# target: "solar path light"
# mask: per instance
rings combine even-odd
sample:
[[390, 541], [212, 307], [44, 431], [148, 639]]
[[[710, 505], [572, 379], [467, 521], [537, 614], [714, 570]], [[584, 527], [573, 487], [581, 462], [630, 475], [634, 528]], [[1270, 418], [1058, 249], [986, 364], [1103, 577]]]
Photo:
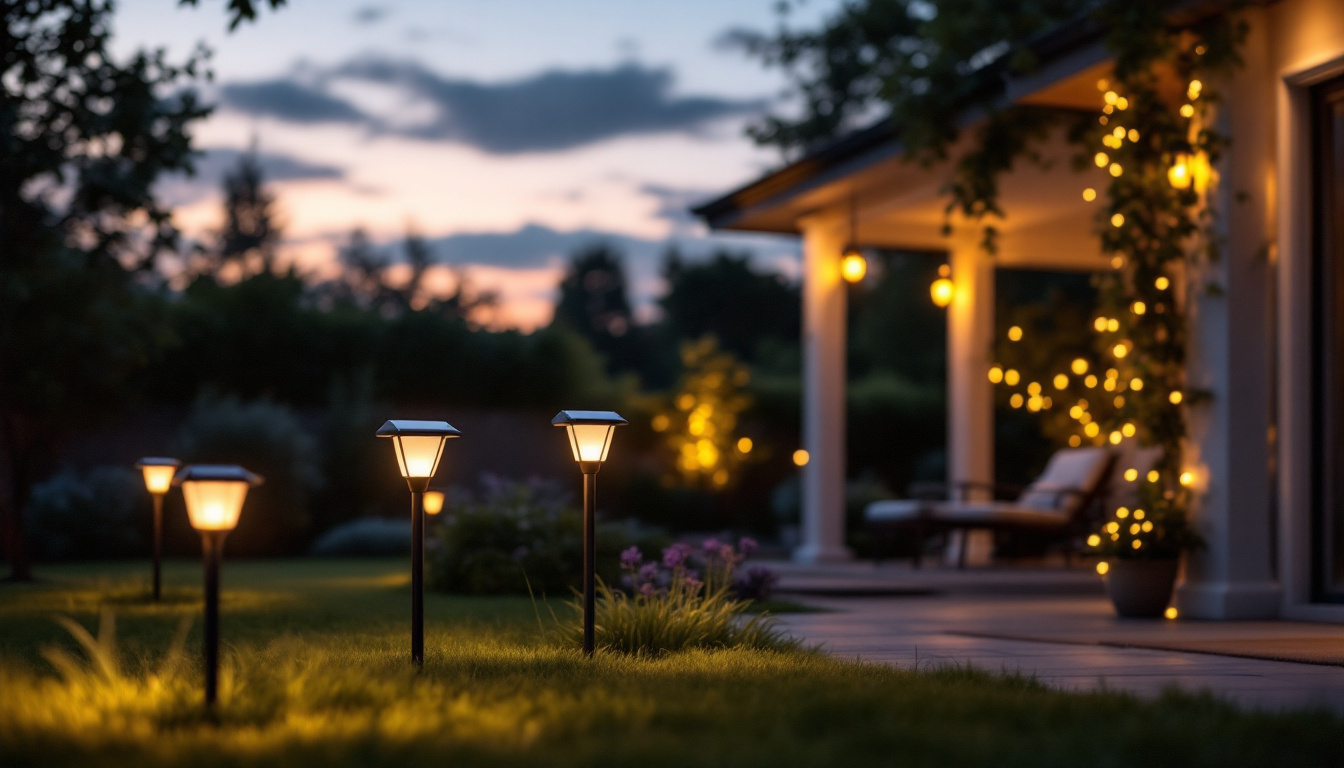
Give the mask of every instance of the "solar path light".
[[174, 458], [158, 457], [146, 457], [137, 462], [136, 467], [141, 469], [146, 487], [153, 499], [153, 575], [152, 592], [153, 600], [158, 601], [161, 597], [162, 522], [163, 499], [172, 486], [173, 479], [181, 462]]
[[190, 523], [201, 534], [203, 547], [205, 602], [204, 631], [205, 703], [208, 709], [216, 703], [217, 694], [219, 632], [218, 627], [219, 573], [224, 539], [236, 526], [249, 488], [262, 484], [262, 477], [236, 465], [190, 465], [180, 469], [172, 483], [181, 487]]
[[388, 420], [377, 431], [377, 436], [392, 439], [400, 472], [411, 490], [412, 504], [412, 661], [418, 667], [423, 666], [423, 594], [425, 494], [437, 469], [446, 439], [460, 437], [460, 432], [445, 421], [405, 420]]
[[552, 420], [553, 425], [566, 427], [571, 449], [583, 475], [584, 524], [583, 545], [583, 653], [591, 657], [594, 653], [595, 573], [595, 528], [596, 476], [607, 457], [615, 427], [629, 423], [617, 413], [610, 411], [585, 411], [574, 410], [559, 412]]

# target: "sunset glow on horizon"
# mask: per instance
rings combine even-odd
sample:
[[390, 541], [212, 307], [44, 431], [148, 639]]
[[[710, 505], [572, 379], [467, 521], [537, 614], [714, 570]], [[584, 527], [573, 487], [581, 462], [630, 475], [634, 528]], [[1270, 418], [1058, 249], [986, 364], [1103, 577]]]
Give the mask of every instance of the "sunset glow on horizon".
[[335, 254], [356, 227], [364, 230], [374, 245], [396, 254], [408, 230], [426, 239], [441, 267], [430, 268], [425, 283], [430, 292], [446, 296], [462, 275], [475, 290], [496, 292], [501, 302], [479, 321], [487, 327], [530, 330], [549, 322], [555, 290], [570, 251], [605, 241], [624, 253], [637, 317], [653, 316], [662, 256], [673, 245], [691, 260], [719, 248], [750, 252], [758, 264], [795, 276], [799, 247], [794, 238], [709, 234], [688, 208], [747, 182], [779, 162], [777, 152], [755, 147], [742, 131], [783, 88], [782, 77], [717, 42], [732, 28], [770, 29], [775, 22], [770, 0], [724, 6], [697, 1], [670, 8], [596, 0], [559, 6], [532, 2], [359, 2], [291, 3], [228, 35], [216, 15], [175, 8], [165, 14], [162, 0], [130, 0], [121, 7], [115, 37], [119, 51], [166, 46], [171, 58], [182, 58], [199, 39], [214, 50], [215, 81], [201, 90], [217, 110], [194, 130], [196, 147], [207, 152], [195, 178], [173, 178], [161, 191], [174, 208], [174, 220], [188, 237], [206, 242], [222, 223], [221, 177], [249, 147], [255, 147], [284, 232], [278, 260], [319, 281], [340, 273]]

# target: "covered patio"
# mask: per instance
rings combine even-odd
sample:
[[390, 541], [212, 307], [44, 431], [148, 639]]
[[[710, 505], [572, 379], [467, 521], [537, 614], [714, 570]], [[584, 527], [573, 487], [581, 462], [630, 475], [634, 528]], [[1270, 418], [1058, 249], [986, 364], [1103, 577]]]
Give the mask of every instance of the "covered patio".
[[[799, 563], [840, 563], [852, 557], [844, 542], [846, 339], [846, 284], [840, 269], [845, 245], [922, 252], [947, 264], [955, 287], [947, 313], [947, 480], [990, 485], [995, 481], [993, 385], [988, 377], [994, 333], [996, 270], [1100, 271], [1113, 268], [1100, 251], [1092, 190], [1109, 181], [1105, 167], [1073, 168], [1078, 149], [1058, 130], [1038, 146], [1043, 163], [1018, 162], [1002, 181], [1003, 218], [993, 222], [1000, 232], [996, 255], [982, 249], [980, 226], [959, 216], [945, 217], [946, 186], [980, 116], [963, 116], [962, 144], [951, 147], [948, 161], [927, 166], [908, 159], [899, 137], [884, 122], [858, 131], [697, 209], [711, 228], [799, 235], [803, 244], [803, 446], [811, 457], [803, 472], [802, 544], [793, 554]], [[1226, 257], [1210, 265], [1200, 279], [1219, 283], [1220, 295], [1187, 289], [1190, 345], [1185, 379], [1211, 395], [1205, 403], [1187, 409], [1190, 430], [1184, 456], [1200, 498], [1193, 516], [1208, 548], [1188, 558], [1176, 600], [1182, 616], [1227, 619], [1280, 616], [1284, 595], [1277, 577], [1273, 465], [1273, 263], [1262, 254], [1273, 233], [1270, 217], [1245, 214], [1272, 210], [1275, 202], [1265, 174], [1275, 161], [1264, 104], [1273, 102], [1263, 70], [1269, 68], [1267, 30], [1254, 25], [1246, 47], [1247, 64], [1219, 88], [1233, 97], [1219, 115], [1223, 130], [1237, 138], [1234, 161], [1225, 163], [1207, 200], [1226, 245]], [[1034, 76], [1008, 80], [1005, 97], [1012, 102], [1097, 114], [1102, 104], [1099, 84], [1111, 70], [1101, 39], [1082, 35], [1056, 44]]]

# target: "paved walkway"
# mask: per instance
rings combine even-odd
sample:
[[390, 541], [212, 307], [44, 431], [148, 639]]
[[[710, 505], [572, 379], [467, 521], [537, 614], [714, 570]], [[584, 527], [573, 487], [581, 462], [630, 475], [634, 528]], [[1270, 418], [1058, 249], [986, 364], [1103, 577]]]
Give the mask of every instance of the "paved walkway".
[[808, 568], [773, 563], [782, 573], [780, 592], [826, 612], [783, 615], [782, 620], [794, 635], [819, 643], [832, 654], [909, 667], [948, 663], [969, 663], [988, 670], [1018, 671], [1033, 675], [1046, 684], [1069, 690], [1118, 689], [1153, 697], [1172, 685], [1190, 691], [1206, 690], [1246, 707], [1272, 709], [1325, 706], [1344, 714], [1344, 667], [1115, 646], [1232, 639], [1337, 638], [1344, 645], [1344, 626], [1282, 622], [1143, 621], [1116, 619], [1094, 573], [1058, 570], [913, 570], [901, 565], [854, 564]]

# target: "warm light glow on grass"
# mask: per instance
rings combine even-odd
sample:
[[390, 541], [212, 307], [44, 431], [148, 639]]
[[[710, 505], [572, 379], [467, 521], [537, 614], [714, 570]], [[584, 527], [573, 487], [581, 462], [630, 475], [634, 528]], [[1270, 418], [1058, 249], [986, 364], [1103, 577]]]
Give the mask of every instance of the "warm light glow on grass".
[[1124, 475], [1124, 479], [1127, 481], [1132, 482], [1136, 481], [1138, 477], [1138, 470], [1134, 468], [1130, 468], [1125, 471]]
[[1063, 390], [1067, 388], [1069, 384], [1069, 380], [1067, 375], [1061, 373], [1056, 375], [1053, 380], [1054, 387], [1058, 390]]
[[739, 439], [737, 443], [737, 450], [743, 454], [749, 454], [753, 449], [754, 445], [752, 439], [744, 436]]
[[1094, 157], [1094, 161], [1097, 167], [1105, 167], [1109, 164], [1110, 160], [1109, 156], [1103, 152], [1097, 152]]
[[1090, 187], [1084, 189], [1082, 193], [1083, 199], [1087, 202], [1091, 202], [1095, 200], [1097, 196], [1097, 193], [1095, 189]]
[[1089, 364], [1087, 360], [1082, 358], [1077, 358], [1071, 362], [1071, 369], [1075, 375], [1080, 375], [1086, 374], [1089, 368]]
[[1096, 572], [1100, 575], [1106, 575], [1109, 570], [1109, 565], [1107, 561], [1102, 561], [1097, 564], [1096, 568]]
[[1168, 398], [1170, 403], [1175, 404], [1180, 404], [1183, 399], [1183, 393], [1177, 390], [1170, 393]]
[[1014, 369], [1008, 369], [1004, 374], [1004, 383], [1010, 386], [1016, 386], [1020, 381], [1020, 373]]
[[1164, 613], [1164, 617], [1169, 620], [1173, 620], [1178, 618], [1178, 612], [1177, 608], [1173, 607], [1168, 607]]
[[1190, 471], [1183, 471], [1179, 476], [1179, 483], [1185, 487], [1190, 487], [1194, 485], [1195, 479], [1194, 473]]
[[1010, 341], [1020, 341], [1023, 337], [1023, 330], [1018, 326], [1011, 326], [1007, 332], [1007, 336]]
[[998, 384], [1004, 380], [1004, 372], [1002, 368], [996, 365], [990, 368], [988, 372], [988, 378], [991, 383]]

